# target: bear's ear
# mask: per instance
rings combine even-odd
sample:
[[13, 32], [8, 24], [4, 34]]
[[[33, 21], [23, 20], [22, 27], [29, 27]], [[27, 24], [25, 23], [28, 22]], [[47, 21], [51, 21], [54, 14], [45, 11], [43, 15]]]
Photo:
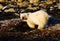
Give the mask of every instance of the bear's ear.
[[28, 13], [25, 14], [27, 19], [29, 17], [29, 13]]

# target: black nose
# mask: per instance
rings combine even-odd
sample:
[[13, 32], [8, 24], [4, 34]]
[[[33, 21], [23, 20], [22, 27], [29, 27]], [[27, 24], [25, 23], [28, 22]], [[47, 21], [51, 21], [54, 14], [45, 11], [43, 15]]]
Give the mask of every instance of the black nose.
[[24, 18], [25, 17], [21, 18], [24, 19]]
[[26, 17], [22, 17], [23, 20], [27, 20], [27, 18]]

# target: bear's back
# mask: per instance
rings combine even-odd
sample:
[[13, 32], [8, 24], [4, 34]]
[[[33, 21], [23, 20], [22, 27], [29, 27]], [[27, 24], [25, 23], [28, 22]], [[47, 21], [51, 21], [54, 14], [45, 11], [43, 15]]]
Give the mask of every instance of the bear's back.
[[34, 23], [39, 24], [41, 22], [45, 23], [48, 19], [48, 14], [42, 10], [35, 12], [31, 14], [29, 14], [28, 20], [29, 20]]

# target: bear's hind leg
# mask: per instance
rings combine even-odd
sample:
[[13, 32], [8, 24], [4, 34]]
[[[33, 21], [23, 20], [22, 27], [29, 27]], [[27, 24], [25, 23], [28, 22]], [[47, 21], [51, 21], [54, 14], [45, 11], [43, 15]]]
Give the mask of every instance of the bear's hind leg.
[[44, 24], [40, 24], [39, 26], [38, 24], [38, 29], [41, 30], [43, 29], [45, 25]]

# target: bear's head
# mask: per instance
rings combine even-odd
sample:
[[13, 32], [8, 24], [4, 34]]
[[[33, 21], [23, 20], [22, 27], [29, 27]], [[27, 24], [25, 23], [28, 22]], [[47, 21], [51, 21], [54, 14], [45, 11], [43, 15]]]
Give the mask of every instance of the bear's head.
[[26, 21], [29, 15], [29, 13], [20, 13], [20, 19], [24, 21]]

